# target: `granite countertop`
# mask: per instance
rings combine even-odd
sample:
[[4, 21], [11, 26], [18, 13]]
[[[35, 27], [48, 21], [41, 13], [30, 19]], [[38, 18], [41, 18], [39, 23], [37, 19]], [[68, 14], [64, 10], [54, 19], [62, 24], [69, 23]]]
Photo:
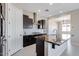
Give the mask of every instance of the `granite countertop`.
[[46, 40], [46, 42], [51, 43], [52, 43], [59, 46], [68, 41], [69, 39], [65, 40], [57, 41], [53, 42], [55, 41]]
[[45, 41], [49, 43], [54, 43], [55, 45], [59, 45], [59, 46], [68, 41], [69, 39], [64, 40], [66, 39], [62, 39], [58, 41], [54, 41], [53, 38], [51, 39], [47, 37], [49, 36], [45, 35]]
[[[28, 35], [36, 35], [36, 36], [41, 35], [46, 35], [47, 33], [36, 32], [32, 32], [32, 33]], [[26, 36], [27, 36], [27, 35], [23, 35]]]
[[[53, 41], [53, 38], [51, 39], [48, 38], [47, 33], [35, 32], [33, 32], [29, 35], [34, 35], [36, 39], [37, 38], [45, 38], [41, 40], [43, 40], [49, 43], [54, 43], [55, 45], [59, 45], [59, 46], [63, 44], [65, 41], [66, 43], [68, 39], [66, 40], [63, 39], [59, 41]], [[28, 35], [23, 35], [26, 36]]]

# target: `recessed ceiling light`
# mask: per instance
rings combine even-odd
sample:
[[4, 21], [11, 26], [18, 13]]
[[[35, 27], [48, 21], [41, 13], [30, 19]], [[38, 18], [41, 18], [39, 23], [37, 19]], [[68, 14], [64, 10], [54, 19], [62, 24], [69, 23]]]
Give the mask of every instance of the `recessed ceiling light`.
[[52, 15], [49, 15], [50, 18]]
[[40, 10], [37, 11], [40, 12]]
[[63, 11], [59, 11], [59, 13], [63, 13]]
[[53, 5], [53, 3], [49, 3], [49, 5]]

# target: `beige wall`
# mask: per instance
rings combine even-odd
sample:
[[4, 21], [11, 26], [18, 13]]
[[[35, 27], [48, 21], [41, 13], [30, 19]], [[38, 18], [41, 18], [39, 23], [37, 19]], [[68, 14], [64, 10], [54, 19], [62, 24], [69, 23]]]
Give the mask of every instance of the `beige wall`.
[[71, 13], [71, 35], [72, 33], [71, 39], [71, 43], [74, 44], [79, 45], [79, 11], [74, 11], [76, 12]]

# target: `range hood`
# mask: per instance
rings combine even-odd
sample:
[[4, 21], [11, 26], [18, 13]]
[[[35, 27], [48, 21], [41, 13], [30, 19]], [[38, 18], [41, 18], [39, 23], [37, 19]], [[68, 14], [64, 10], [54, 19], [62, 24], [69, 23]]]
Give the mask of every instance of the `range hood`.
[[36, 29], [37, 29], [37, 13], [34, 12], [33, 15], [33, 28]]
[[33, 23], [36, 24], [37, 22], [37, 15], [34, 11], [33, 16]]

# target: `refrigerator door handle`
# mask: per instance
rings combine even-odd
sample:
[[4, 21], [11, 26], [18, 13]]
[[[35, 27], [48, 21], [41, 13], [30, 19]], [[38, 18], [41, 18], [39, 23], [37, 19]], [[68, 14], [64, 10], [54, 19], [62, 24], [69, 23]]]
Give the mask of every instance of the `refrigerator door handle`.
[[6, 41], [5, 36], [5, 35], [1, 37], [1, 44], [3, 47], [3, 44], [4, 46], [3, 41]]
[[5, 37], [5, 35], [1, 37], [2, 41]]

